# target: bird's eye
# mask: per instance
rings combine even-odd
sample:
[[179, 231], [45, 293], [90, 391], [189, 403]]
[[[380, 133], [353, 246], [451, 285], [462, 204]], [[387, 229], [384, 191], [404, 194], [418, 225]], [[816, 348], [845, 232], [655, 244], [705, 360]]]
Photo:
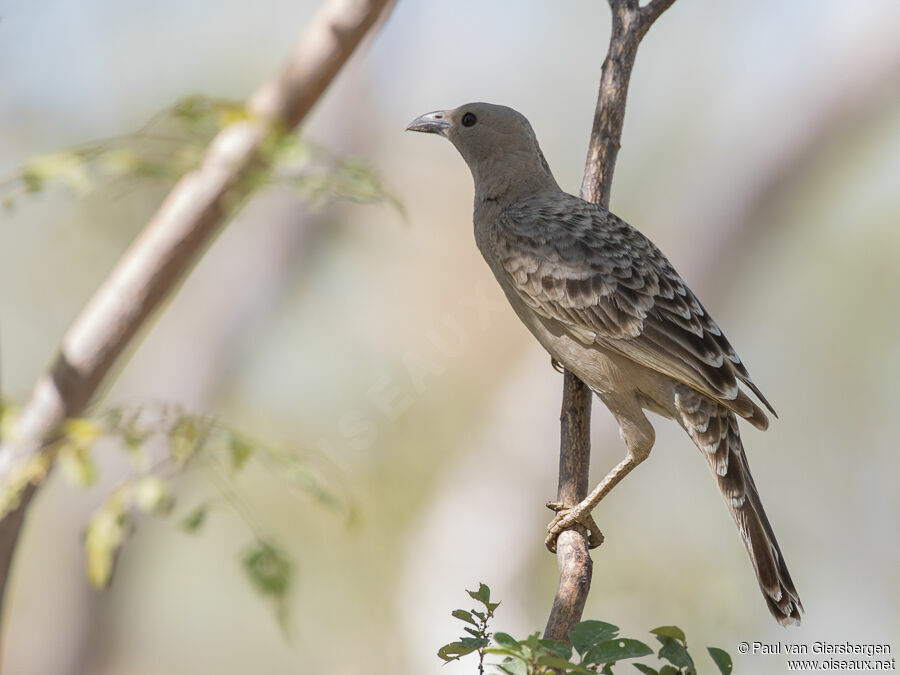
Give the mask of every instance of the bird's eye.
[[464, 127], [471, 127], [475, 125], [477, 121], [476, 117], [472, 112], [468, 112], [463, 115], [461, 122]]

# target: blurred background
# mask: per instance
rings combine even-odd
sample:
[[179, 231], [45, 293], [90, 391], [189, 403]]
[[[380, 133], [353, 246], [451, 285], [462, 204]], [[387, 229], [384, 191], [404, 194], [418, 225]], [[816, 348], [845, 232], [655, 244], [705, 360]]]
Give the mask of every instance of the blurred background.
[[[53, 477], [31, 511], [18, 555], [5, 622], [4, 672], [16, 674], [297, 673], [472, 673], [473, 661], [442, 667], [434, 652], [461, 632], [449, 611], [473, 605], [464, 591], [484, 581], [502, 602], [494, 628], [521, 636], [544, 627], [557, 580], [555, 559], [543, 547], [547, 500], [555, 496], [561, 375], [513, 315], [473, 244], [470, 175], [452, 146], [438, 138], [402, 133], [407, 122], [424, 112], [480, 99], [514, 106], [529, 117], [562, 187], [577, 193], [609, 28], [608, 7], [600, 0], [495, 2], [400, 1], [383, 29], [358, 52], [315, 110], [303, 132], [318, 143], [368, 161], [406, 208], [406, 219], [390, 206], [347, 204], [312, 209], [287, 190], [265, 190], [237, 215], [131, 355], [99, 406], [164, 401], [209, 414], [274, 446], [297, 448], [329, 466], [357, 508], [352, 525], [251, 467], [240, 483], [241, 499], [296, 563], [287, 634], [242, 577], [239, 558], [248, 530], [235, 514], [217, 512], [197, 536], [183, 535], [170, 521], [144, 518], [121, 554], [111, 589], [97, 593], [85, 581], [82, 541], [85, 522], [128, 465], [115, 449], [97, 449], [104, 479], [87, 493]], [[754, 475], [807, 611], [802, 628], [785, 631], [769, 617], [746, 556], [701, 456], [676, 424], [656, 419], [657, 443], [653, 455], [595, 513], [607, 541], [594, 555], [594, 582], [584, 617], [614, 622], [633, 638], [662, 623], [683, 626], [693, 650], [712, 644], [732, 652], [738, 673], [785, 672], [784, 657], [738, 655], [739, 640], [888, 642], [900, 635], [900, 545], [897, 537], [900, 406], [900, 229], [900, 4], [892, 0], [759, 0], [679, 0], [648, 33], [634, 70], [611, 207], [660, 245], [722, 326], [781, 417], [763, 434], [746, 427], [744, 438]], [[109, 0], [0, 0], [0, 175], [10, 174], [30, 156], [136, 130], [157, 111], [193, 93], [242, 99], [279, 64], [319, 3], [305, 0], [113, 2]], [[3, 396], [22, 402], [53, 354], [64, 330], [164, 196], [166, 183], [121, 193], [102, 190], [83, 200], [52, 191], [0, 213], [0, 347]], [[592, 485], [620, 460], [624, 450], [608, 412], [595, 403]], [[201, 475], [178, 482], [177, 504], [194, 504], [210, 488]]]

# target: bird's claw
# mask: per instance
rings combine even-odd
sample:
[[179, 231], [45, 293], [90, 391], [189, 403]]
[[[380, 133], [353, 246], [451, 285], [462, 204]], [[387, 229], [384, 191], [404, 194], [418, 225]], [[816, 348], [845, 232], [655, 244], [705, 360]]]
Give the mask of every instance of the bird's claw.
[[567, 507], [559, 502], [548, 502], [546, 506], [557, 513], [556, 517], [551, 521], [547, 528], [549, 533], [544, 543], [552, 553], [556, 553], [556, 546], [559, 535], [564, 531], [580, 524], [586, 530], [588, 535], [587, 540], [588, 548], [592, 549], [601, 545], [605, 538], [589, 511], [577, 505], [573, 507]]
[[561, 374], [565, 374], [565, 369], [560, 362], [553, 357], [551, 357], [551, 367], [555, 370]]

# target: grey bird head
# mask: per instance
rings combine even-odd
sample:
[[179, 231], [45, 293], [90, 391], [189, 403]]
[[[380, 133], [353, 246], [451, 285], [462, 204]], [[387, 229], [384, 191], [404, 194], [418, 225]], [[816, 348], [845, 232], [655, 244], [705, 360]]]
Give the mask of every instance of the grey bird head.
[[508, 107], [475, 101], [451, 110], [439, 110], [422, 115], [407, 125], [407, 130], [437, 134], [445, 137], [453, 143], [471, 169], [476, 187], [476, 199], [513, 199], [521, 194], [531, 194], [545, 190], [559, 190], [529, 122], [523, 115]]

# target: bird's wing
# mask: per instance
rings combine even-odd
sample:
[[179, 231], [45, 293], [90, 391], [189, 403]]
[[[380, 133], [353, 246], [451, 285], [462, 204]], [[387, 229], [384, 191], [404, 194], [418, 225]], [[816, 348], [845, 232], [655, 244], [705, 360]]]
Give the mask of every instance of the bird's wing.
[[746, 384], [775, 415], [774, 410], [759, 391], [725, 336], [659, 249], [635, 229], [603, 208], [564, 193], [540, 195], [505, 209], [490, 228], [491, 250], [521, 299], [538, 314], [561, 325], [575, 338], [587, 344], [597, 343], [687, 385], [726, 406], [762, 428], [768, 423], [763, 412], [738, 388], [738, 380]]

